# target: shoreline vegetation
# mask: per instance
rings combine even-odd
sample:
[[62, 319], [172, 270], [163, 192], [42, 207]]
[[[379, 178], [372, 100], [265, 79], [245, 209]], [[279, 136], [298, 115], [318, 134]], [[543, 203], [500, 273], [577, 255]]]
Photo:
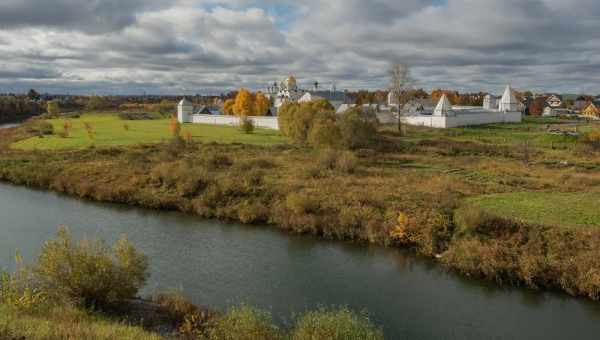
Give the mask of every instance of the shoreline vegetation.
[[[421, 255], [438, 258], [440, 263], [463, 274], [504, 284], [534, 288], [560, 289], [570, 294], [599, 300], [600, 291], [600, 221], [592, 214], [583, 226], [565, 219], [560, 225], [540, 224], [513, 208], [501, 216], [495, 215], [495, 204], [479, 204], [478, 199], [486, 196], [521, 193], [544, 203], [544, 197], [551, 197], [555, 205], [561, 206], [561, 198], [572, 204], [580, 199], [597, 201], [600, 197], [600, 160], [598, 126], [585, 123], [562, 122], [558, 119], [527, 119], [523, 124], [497, 124], [479, 127], [442, 130], [409, 127], [405, 137], [392, 126], [380, 126], [354, 112], [336, 121], [326, 108], [297, 105], [286, 109], [280, 117], [283, 132], [292, 142], [285, 144], [255, 145], [236, 142], [221, 144], [202, 137], [176, 137], [162, 143], [75, 148], [56, 148], [44, 151], [15, 149], [12, 145], [33, 138], [46, 139], [39, 129], [46, 121], [37, 119], [5, 132], [0, 139], [0, 179], [11, 183], [55, 191], [86, 199], [134, 205], [156, 209], [176, 210], [202, 217], [270, 225], [295, 233], [313, 234], [321, 237], [412, 249]], [[71, 119], [70, 135], [58, 138], [96, 138], [94, 127], [102, 113]], [[567, 131], [577, 130], [581, 137], [549, 132], [551, 125]], [[169, 131], [169, 119], [156, 121]], [[129, 134], [128, 129], [121, 129], [113, 138]], [[89, 134], [73, 131], [87, 127]], [[356, 140], [347, 136], [365, 136], [369, 138]], [[534, 209], [525, 205], [525, 215]], [[132, 126], [138, 121], [123, 121]]]
[[127, 339], [152, 340], [156, 339], [243, 340], [281, 340], [285, 339], [304, 340], [383, 340], [383, 331], [371, 322], [366, 312], [356, 313], [345, 307], [333, 308], [321, 308], [296, 315], [290, 324], [283, 327], [275, 324], [269, 312], [244, 305], [231, 308], [223, 314], [191, 304], [180, 291], [159, 293], [149, 299], [144, 300], [137, 297], [139, 289], [144, 286], [148, 276], [148, 259], [135, 249], [124, 236], [111, 247], [101, 240], [89, 240], [75, 241], [66, 227], [60, 227], [56, 238], [45, 243], [36, 262], [30, 265], [24, 265], [20, 256], [16, 255], [17, 269], [13, 274], [0, 271], [0, 339]]

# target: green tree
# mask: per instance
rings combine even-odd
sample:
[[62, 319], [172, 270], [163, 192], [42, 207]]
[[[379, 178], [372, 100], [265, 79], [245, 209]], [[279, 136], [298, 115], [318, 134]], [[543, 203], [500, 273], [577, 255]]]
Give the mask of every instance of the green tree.
[[47, 112], [50, 116], [54, 117], [58, 117], [60, 113], [60, 109], [59, 104], [57, 101], [51, 101], [47, 102]]
[[31, 100], [39, 100], [41, 96], [40, 95], [35, 89], [30, 89], [28, 92], [27, 97]]
[[91, 96], [88, 100], [86, 104], [86, 110], [92, 111], [96, 111], [110, 108], [110, 103], [105, 97], [95, 96]]
[[361, 108], [354, 108], [345, 112], [343, 116], [340, 118], [338, 123], [341, 135], [341, 143], [344, 148], [351, 149], [363, 148], [371, 146], [376, 139], [377, 133], [377, 120], [375, 112], [365, 111]]

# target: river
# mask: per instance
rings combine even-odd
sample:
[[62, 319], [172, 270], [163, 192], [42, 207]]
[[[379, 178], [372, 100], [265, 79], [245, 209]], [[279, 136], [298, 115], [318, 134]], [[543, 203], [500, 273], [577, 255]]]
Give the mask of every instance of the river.
[[597, 339], [600, 332], [600, 304], [555, 293], [503, 288], [448, 273], [432, 262], [399, 250], [320, 240], [312, 237], [290, 235], [268, 227], [254, 227], [203, 220], [183, 214], [84, 201], [46, 192], [0, 183], [0, 267], [14, 269], [14, 255], [17, 250], [29, 261], [34, 259], [44, 241], [55, 236], [58, 225], [67, 225], [76, 237], [100, 237], [112, 242], [125, 232], [135, 245], [149, 257], [151, 277], [143, 293], [150, 294], [158, 290], [171, 288], [182, 289], [195, 303], [223, 310], [230, 305], [246, 303], [270, 310], [279, 322], [289, 322], [291, 313], [322, 305], [347, 305], [356, 310], [367, 309], [375, 323], [383, 326], [388, 339]]
[[20, 125], [20, 123], [8, 123], [4, 124], [0, 123], [0, 129], [5, 129], [15, 127]]

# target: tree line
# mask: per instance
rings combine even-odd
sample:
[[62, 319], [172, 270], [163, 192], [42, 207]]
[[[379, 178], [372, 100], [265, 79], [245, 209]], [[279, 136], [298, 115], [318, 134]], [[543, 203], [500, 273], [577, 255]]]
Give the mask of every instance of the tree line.
[[7, 123], [20, 121], [43, 112], [43, 108], [36, 102], [31, 100], [27, 97], [11, 96], [2, 96], [0, 99], [0, 123]]

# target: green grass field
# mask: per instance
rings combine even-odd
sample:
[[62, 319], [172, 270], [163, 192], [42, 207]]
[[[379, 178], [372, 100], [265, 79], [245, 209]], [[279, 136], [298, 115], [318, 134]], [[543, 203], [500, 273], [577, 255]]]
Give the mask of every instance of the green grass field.
[[[72, 127], [67, 138], [58, 136], [64, 129], [65, 119], [56, 119], [48, 120], [54, 127], [55, 134], [44, 138], [34, 137], [11, 144], [13, 148], [23, 150], [45, 150], [78, 149], [94, 146], [99, 147], [107, 147], [121, 145], [130, 145], [162, 142], [171, 139], [170, 120], [166, 119], [154, 120], [141, 120], [133, 121], [123, 120], [113, 114], [86, 114], [79, 118], [70, 120]], [[192, 134], [194, 140], [202, 142], [237, 143], [264, 145], [269, 145], [287, 143], [287, 138], [283, 137], [276, 131], [264, 129], [255, 129], [254, 134], [245, 134], [235, 127], [195, 124], [184, 124], [181, 129], [183, 137], [188, 132]], [[92, 127], [93, 137], [89, 136], [85, 126], [86, 122]]]
[[566, 193], [544, 192], [517, 192], [519, 193], [499, 194], [475, 197], [468, 200], [468, 202], [479, 206], [488, 212], [498, 216], [518, 219], [528, 223], [565, 227], [600, 227], [600, 193], [596, 192]]
[[[508, 124], [493, 124], [478, 126], [454, 128], [450, 129], [434, 129], [418, 127], [408, 127], [409, 131], [408, 140], [418, 141], [426, 139], [439, 138], [445, 138], [460, 141], [472, 141], [489, 144], [500, 145], [514, 145], [528, 140], [532, 146], [543, 148], [551, 148], [555, 146], [566, 145], [572, 145], [577, 142], [577, 137], [566, 136], [551, 134], [547, 132], [547, 126], [551, 125], [555, 127], [562, 125], [565, 131], [575, 131], [575, 126], [565, 125], [565, 122], [557, 118], [546, 118], [526, 117], [522, 123]], [[598, 127], [593, 125], [589, 125], [582, 122], [577, 127], [577, 131], [581, 133], [588, 132]]]

